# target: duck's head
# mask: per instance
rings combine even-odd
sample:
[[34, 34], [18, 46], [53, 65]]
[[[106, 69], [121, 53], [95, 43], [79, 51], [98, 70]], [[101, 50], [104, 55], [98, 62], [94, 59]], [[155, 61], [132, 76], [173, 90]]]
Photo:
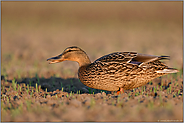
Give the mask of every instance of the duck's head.
[[79, 66], [83, 66], [84, 65], [89, 64], [91, 63], [88, 56], [87, 55], [83, 50], [78, 47], [75, 46], [69, 47], [64, 50], [63, 53], [60, 54], [60, 55], [53, 57], [52, 57], [46, 60], [49, 61], [50, 61], [49, 64], [56, 63], [68, 60], [71, 61], [75, 61], [79, 63]]

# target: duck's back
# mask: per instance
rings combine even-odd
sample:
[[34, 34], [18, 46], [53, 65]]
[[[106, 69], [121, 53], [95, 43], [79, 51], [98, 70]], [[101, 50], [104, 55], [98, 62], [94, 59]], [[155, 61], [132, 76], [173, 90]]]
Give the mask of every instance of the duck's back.
[[[134, 52], [115, 52], [117, 53], [112, 53], [104, 56], [98, 59], [88, 66], [84, 66], [79, 68], [79, 78], [83, 84], [84, 84], [92, 88], [100, 89], [105, 90], [112, 91], [116, 91], [120, 89], [118, 88], [130, 89], [138, 87], [143, 85], [155, 78], [166, 74], [171, 73], [172, 72], [168, 72], [170, 68], [158, 60], [169, 58], [167, 57], [169, 56], [156, 56], [143, 54], [139, 54]], [[165, 70], [166, 68], [167, 72], [163, 70]]]

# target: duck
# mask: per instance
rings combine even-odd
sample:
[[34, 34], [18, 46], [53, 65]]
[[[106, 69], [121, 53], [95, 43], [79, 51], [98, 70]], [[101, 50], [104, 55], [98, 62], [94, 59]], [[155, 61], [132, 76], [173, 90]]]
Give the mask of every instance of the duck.
[[70, 46], [72, 47], [67, 47], [62, 53], [54, 57], [48, 58], [49, 64], [58, 63], [64, 61], [73, 61], [77, 62], [79, 66], [78, 73], [78, 77], [81, 82], [85, 85], [91, 88], [109, 91], [114, 92], [115, 90], [119, 96], [120, 93], [124, 93], [124, 90], [128, 90], [142, 86], [146, 84], [152, 80], [156, 78], [167, 74], [179, 72], [178, 71], [177, 69], [168, 67], [167, 65], [160, 61], [161, 60], [169, 59], [169, 56], [158, 56], [138, 53], [136, 52], [116, 52], [105, 55], [99, 58], [93, 62], [91, 62], [88, 56], [85, 51], [80, 48], [76, 46]]

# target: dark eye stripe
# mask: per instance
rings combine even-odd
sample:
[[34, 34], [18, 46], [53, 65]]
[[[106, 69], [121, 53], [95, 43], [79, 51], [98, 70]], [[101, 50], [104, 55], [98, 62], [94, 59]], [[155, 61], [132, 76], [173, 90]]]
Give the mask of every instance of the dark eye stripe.
[[80, 51], [78, 50], [67, 50], [69, 51], [65, 51], [62, 55], [66, 54], [66, 53], [74, 51]]

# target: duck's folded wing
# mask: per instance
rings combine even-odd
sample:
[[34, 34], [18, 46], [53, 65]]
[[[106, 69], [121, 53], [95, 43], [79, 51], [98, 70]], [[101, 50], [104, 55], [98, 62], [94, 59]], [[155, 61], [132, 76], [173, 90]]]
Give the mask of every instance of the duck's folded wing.
[[[135, 66], [139, 67], [143, 67], [147, 69], [152, 68], [154, 68], [157, 73], [174, 73], [179, 71], [173, 68], [170, 68], [166, 65], [160, 61], [158, 60], [169, 59], [169, 56], [159, 56], [143, 54], [138, 53], [134, 52], [116, 52], [104, 56], [96, 60], [94, 63], [98, 63], [97, 62], [103, 66], [107, 65], [110, 66], [115, 66], [115, 68], [120, 65], [127, 66], [125, 67], [131, 66], [130, 69], [132, 69], [133, 65], [135, 68]], [[109, 67], [104, 67], [107, 69], [109, 69]]]
[[138, 53], [134, 52], [114, 52], [116, 53], [112, 53], [104, 56], [96, 60], [95, 62], [101, 61], [102, 62], [119, 62], [130, 63], [139, 65], [143, 63], [153, 62], [154, 61], [164, 59], [169, 59], [169, 56], [158, 56], [143, 54]]
[[136, 57], [138, 53], [134, 52], [114, 52], [116, 53], [112, 53], [104, 56], [100, 58], [93, 62], [122, 62], [120, 63], [124, 62], [122, 63], [127, 63], [131, 61], [132, 59]]

